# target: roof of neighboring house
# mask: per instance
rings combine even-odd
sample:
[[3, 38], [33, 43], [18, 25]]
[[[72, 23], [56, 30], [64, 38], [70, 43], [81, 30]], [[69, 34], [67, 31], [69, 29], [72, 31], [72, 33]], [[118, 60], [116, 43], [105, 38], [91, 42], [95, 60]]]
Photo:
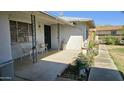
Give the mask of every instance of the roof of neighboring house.
[[95, 26], [95, 25], [94, 21], [90, 18], [86, 18], [74, 17], [68, 17], [64, 16], [62, 17], [58, 17], [60, 18], [70, 22], [83, 22], [87, 23], [87, 24], [90, 28], [94, 28]]
[[96, 26], [96, 31], [111, 31], [120, 30], [124, 29], [124, 27], [122, 26]]

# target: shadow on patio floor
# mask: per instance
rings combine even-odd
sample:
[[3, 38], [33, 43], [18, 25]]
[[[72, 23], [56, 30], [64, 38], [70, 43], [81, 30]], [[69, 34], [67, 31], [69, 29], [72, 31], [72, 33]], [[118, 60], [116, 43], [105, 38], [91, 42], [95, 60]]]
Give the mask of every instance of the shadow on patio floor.
[[31, 61], [30, 56], [29, 58], [25, 58], [22, 62], [18, 61], [20, 62], [15, 62], [14, 66], [15, 68], [15, 73], [16, 77], [17, 77], [21, 78], [25, 80], [44, 81], [51, 81], [56, 80], [58, 74], [61, 74], [68, 66], [74, 59], [79, 53], [79, 51], [62, 51], [54, 54], [40, 59], [37, 63], [33, 64]]
[[89, 76], [88, 81], [122, 81], [123, 79], [119, 71], [117, 70], [105, 68], [92, 67], [90, 71], [90, 72]]

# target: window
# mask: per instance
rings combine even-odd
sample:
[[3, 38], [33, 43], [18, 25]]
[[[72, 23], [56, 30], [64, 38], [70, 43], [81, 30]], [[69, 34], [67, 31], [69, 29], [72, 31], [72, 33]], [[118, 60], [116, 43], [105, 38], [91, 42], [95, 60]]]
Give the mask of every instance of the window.
[[28, 25], [29, 24], [25, 23], [18, 22], [18, 42], [28, 42]]
[[116, 31], [111, 31], [111, 35], [116, 35]]
[[17, 35], [16, 22], [14, 21], [10, 21], [10, 27], [11, 39], [12, 42], [17, 42]]
[[10, 25], [11, 37], [11, 42], [29, 42], [29, 36], [32, 36], [31, 31], [32, 31], [31, 28], [31, 24], [20, 22], [14, 21], [10, 21]]

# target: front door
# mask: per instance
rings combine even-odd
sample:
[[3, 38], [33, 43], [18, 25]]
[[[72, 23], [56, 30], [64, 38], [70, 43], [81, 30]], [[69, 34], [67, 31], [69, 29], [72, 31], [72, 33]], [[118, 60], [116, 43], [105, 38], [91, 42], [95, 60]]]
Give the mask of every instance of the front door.
[[48, 25], [44, 25], [44, 32], [45, 44], [47, 44], [47, 48], [50, 49], [51, 47], [51, 27]]

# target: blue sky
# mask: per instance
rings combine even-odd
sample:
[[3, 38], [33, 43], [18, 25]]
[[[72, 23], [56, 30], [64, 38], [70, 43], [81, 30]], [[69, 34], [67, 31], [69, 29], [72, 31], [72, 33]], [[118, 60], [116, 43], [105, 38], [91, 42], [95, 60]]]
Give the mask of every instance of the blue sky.
[[[96, 25], [124, 25], [124, 11], [123, 13], [119, 11], [63, 11], [64, 16], [80, 17], [87, 18], [92, 18], [95, 22]], [[59, 15], [63, 12], [59, 11], [50, 11], [49, 13], [55, 16], [61, 16]]]

